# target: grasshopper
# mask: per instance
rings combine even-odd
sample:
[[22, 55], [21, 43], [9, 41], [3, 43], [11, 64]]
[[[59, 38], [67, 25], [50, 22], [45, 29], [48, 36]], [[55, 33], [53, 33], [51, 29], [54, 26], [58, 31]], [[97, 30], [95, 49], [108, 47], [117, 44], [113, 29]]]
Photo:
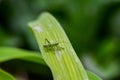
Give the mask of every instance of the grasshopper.
[[42, 46], [47, 50], [58, 50], [65, 49], [63, 47], [59, 46], [59, 42], [57, 42], [51, 43], [46, 37], [45, 42], [46, 43]]

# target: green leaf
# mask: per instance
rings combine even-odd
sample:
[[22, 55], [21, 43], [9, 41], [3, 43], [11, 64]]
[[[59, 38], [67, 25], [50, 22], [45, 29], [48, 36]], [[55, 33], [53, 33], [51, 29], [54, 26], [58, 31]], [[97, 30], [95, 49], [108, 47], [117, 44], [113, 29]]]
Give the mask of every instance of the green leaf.
[[43, 13], [37, 20], [30, 23], [29, 24], [29, 25], [32, 29], [35, 35], [37, 40], [42, 53], [42, 55], [44, 59], [50, 68], [53, 74], [54, 80], [88, 80], [88, 78], [86, 72], [75, 52], [67, 36], [61, 26], [57, 21], [51, 14], [47, 13]]
[[89, 71], [86, 71], [89, 78], [89, 80], [103, 80], [95, 74]]
[[41, 57], [40, 53], [29, 51], [24, 50], [15, 48], [4, 47], [0, 47], [0, 63], [14, 59], [17, 59], [29, 61], [44, 65], [46, 65], [43, 59], [42, 60], [42, 55]]
[[16, 80], [13, 76], [1, 69], [0, 70], [0, 80]]
[[[8, 64], [8, 68], [11, 69], [12, 72], [13, 68], [14, 67], [18, 69], [24, 68], [26, 71], [41, 75], [43, 75], [47, 77], [47, 76], [51, 75], [51, 73], [48, 67], [44, 61], [40, 53], [36, 52], [30, 51], [25, 50], [16, 48], [4, 47], [0, 47], [0, 64], [2, 63], [6, 63], [4, 62], [9, 61]], [[22, 67], [20, 66], [23, 65]]]

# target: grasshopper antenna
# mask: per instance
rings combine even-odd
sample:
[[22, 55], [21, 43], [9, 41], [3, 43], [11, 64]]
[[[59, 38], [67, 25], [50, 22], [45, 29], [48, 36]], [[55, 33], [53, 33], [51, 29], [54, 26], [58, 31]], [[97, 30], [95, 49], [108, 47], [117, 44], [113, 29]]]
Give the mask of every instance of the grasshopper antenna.
[[47, 38], [45, 38], [45, 44], [46, 42], [50, 44], [50, 40], [49, 42]]

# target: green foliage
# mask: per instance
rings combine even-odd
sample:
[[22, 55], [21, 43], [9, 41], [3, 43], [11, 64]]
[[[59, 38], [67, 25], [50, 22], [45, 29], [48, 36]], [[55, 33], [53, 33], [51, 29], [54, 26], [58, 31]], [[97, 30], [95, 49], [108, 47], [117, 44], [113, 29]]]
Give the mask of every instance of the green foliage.
[[89, 71], [87, 71], [87, 74], [89, 78], [89, 80], [102, 80], [102, 79], [98, 77], [98, 76], [93, 73]]
[[[63, 41], [67, 42], [67, 44], [65, 43], [62, 45], [64, 49], [65, 50], [64, 46], [68, 46], [68, 50], [66, 47], [67, 53], [66, 51], [62, 51], [60, 55], [59, 52], [61, 50], [57, 49], [57, 53], [56, 50], [54, 53], [55, 48], [51, 46], [54, 44], [50, 43], [46, 45], [52, 45], [49, 47], [52, 47], [49, 52], [41, 48], [44, 47], [39, 44], [43, 53], [42, 53], [44, 58], [46, 62], [49, 66], [51, 69], [55, 80], [64, 80], [68, 79], [75, 80], [82, 79], [80, 80], [91, 79], [98, 80], [96, 76], [95, 76], [90, 73], [88, 73], [89, 77], [88, 79], [87, 76], [86, 72], [83, 67], [77, 56], [74, 51], [65, 33], [59, 24], [50, 14], [46, 13], [45, 13], [40, 17], [40, 21], [39, 19], [34, 23], [30, 23], [30, 25], [35, 33], [35, 35], [39, 35], [37, 36], [36, 36], [39, 42], [40, 43], [43, 41], [43, 44], [46, 44], [44, 43], [45, 39], [45, 37], [49, 37], [51, 39], [56, 38], [54, 34], [54, 31], [56, 35], [57, 33], [58, 38], [61, 37], [61, 41]], [[15, 48], [4, 47], [0, 47], [0, 63], [1, 63], [14, 59], [18, 59], [32, 62], [44, 65], [46, 65], [41, 55], [37, 53], [29, 51], [19, 49]], [[1, 68], [0, 73], [0, 79], [5, 80], [15, 80], [14, 77], [6, 72], [4, 72]], [[45, 29], [45, 33], [43, 35], [47, 35], [46, 34], [50, 31], [49, 36], [43, 36], [44, 37], [44, 39], [38, 37], [42, 36], [40, 33], [41, 30], [39, 29]], [[48, 27], [51, 27], [51, 32], [49, 29]], [[57, 44], [56, 48], [59, 47]], [[72, 51], [72, 52], [70, 51], [71, 49]], [[50, 25], [52, 26], [47, 26]], [[50, 33], [52, 32], [53, 34]], [[62, 47], [60, 48], [62, 49]], [[51, 50], [52, 48], [52, 52]], [[61, 61], [60, 59], [61, 57]], [[64, 67], [64, 71], [63, 69]], [[71, 74], [72, 72], [72, 76]], [[39, 23], [41, 24], [38, 24]], [[42, 26], [44, 27], [41, 27]]]
[[6, 72], [1, 69], [0, 70], [0, 80], [15, 80], [15, 78], [13, 76]]
[[[18, 47], [21, 48], [29, 50], [34, 50], [38, 51], [38, 49], [39, 49], [34, 37], [30, 31], [27, 26], [27, 23], [33, 20], [38, 17], [38, 15], [44, 11], [47, 11], [51, 13], [58, 19], [68, 36], [77, 54], [81, 59], [83, 63], [87, 69], [96, 73], [106, 80], [119, 80], [120, 78], [120, 68], [119, 70], [120, 64], [120, 57], [119, 55], [120, 51], [119, 46], [120, 48], [120, 38], [119, 40], [120, 34], [120, 0], [51, 0], [0, 0], [0, 46]], [[31, 61], [33, 62], [29, 64], [34, 66], [31, 66], [28, 68], [32, 68], [30, 70], [39, 72], [40, 73], [36, 73], [40, 75], [44, 74], [49, 75], [46, 73], [42, 73], [45, 71], [39, 71], [35, 66], [40, 67], [40, 65], [37, 65], [33, 63], [36, 61]], [[4, 63], [14, 62], [12, 61], [13, 57], [8, 59], [6, 57], [6, 61], [4, 58]], [[84, 54], [88, 56], [87, 57], [87, 58], [91, 57], [92, 61], [92, 63], [89, 59], [88, 61], [82, 60], [82, 57], [86, 58], [86, 56], [84, 56]], [[13, 63], [15, 64], [12, 64], [15, 68], [20, 68], [17, 66], [13, 65], [17, 65], [17, 63]], [[6, 52], [10, 52], [6, 48]], [[2, 65], [1, 61], [0, 65]], [[41, 70], [45, 70], [47, 69], [43, 69]], [[33, 67], [34, 70], [32, 70]]]
[[15, 48], [5, 47], [0, 47], [0, 63], [14, 59], [19, 59], [33, 62], [45, 65], [45, 64], [44, 60], [43, 60], [41, 55], [38, 53], [30, 51], [23, 50]]
[[[32, 62], [40, 64], [47, 66], [44, 61], [40, 54], [39, 54], [35, 52], [28, 51], [15, 48], [4, 47], [0, 47], [0, 54], [1, 52], [0, 57], [0, 63], [1, 63], [14, 59], [19, 59]], [[0, 70], [0, 80], [15, 80], [15, 78], [13, 76], [6, 72], [1, 69]], [[93, 80], [101, 80], [99, 78], [97, 79], [98, 78], [89, 72], [87, 72], [89, 79], [91, 80], [95, 79]], [[11, 53], [11, 57], [10, 55]]]

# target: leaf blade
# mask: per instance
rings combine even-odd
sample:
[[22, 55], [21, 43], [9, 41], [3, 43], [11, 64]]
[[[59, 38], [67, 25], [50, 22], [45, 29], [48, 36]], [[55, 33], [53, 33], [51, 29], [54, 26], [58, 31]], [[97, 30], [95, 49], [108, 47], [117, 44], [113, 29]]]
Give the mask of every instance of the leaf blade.
[[89, 80], [103, 80], [95, 74], [89, 71], [86, 71], [89, 78]]
[[[77, 56], [68, 38], [66, 34], [59, 23], [57, 21], [51, 14], [47, 13], [43, 13], [37, 20], [30, 23], [29, 24], [29, 25], [33, 31], [35, 35], [41, 51], [42, 53], [42, 55], [44, 59], [48, 65], [51, 69], [55, 80], [88, 80], [88, 78], [85, 70]], [[46, 46], [46, 47], [44, 46], [45, 44]], [[47, 42], [46, 40], [47, 38]], [[63, 45], [63, 49], [62, 47]]]
[[15, 48], [5, 47], [0, 47], [0, 63], [8, 61], [14, 59], [19, 59], [33, 62], [44, 65], [46, 65], [46, 64], [43, 59], [41, 55], [39, 53], [25, 50]]
[[13, 76], [1, 69], [0, 70], [0, 80], [16, 80]]

